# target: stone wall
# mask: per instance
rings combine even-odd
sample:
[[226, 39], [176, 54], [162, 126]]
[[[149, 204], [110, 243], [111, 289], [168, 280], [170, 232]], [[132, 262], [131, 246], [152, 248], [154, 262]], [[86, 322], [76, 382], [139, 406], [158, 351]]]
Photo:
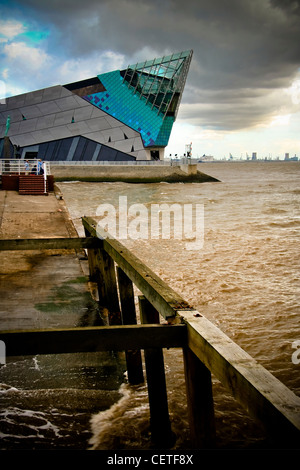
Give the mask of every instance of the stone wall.
[[59, 165], [51, 164], [51, 173], [56, 181], [70, 180], [89, 181], [116, 181], [139, 182], [157, 182], [161, 181], [174, 182], [190, 182], [197, 182], [218, 181], [213, 178], [201, 172], [197, 171], [197, 165], [163, 166], [121, 165]]

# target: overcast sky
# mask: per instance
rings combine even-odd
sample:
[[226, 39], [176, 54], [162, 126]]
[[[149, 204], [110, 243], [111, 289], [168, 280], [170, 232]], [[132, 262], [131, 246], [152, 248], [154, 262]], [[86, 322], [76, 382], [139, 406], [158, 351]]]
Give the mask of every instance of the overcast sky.
[[236, 158], [251, 156], [254, 151], [261, 157], [284, 157], [285, 153], [300, 156], [300, 0], [79, 0], [0, 0], [0, 76], [1, 98], [58, 84], [63, 84], [95, 76], [103, 72], [126, 68], [128, 64], [190, 49], [194, 51], [191, 66], [177, 119], [165, 155], [185, 153], [185, 145], [192, 142], [192, 156], [213, 155], [217, 158], [228, 158], [230, 153]]

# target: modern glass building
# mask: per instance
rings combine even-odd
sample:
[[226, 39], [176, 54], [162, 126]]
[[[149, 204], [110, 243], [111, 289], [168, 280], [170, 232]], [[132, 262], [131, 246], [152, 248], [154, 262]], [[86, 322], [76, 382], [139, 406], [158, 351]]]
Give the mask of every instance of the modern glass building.
[[50, 161], [94, 161], [151, 160], [164, 159], [164, 150], [168, 143], [173, 124], [176, 118], [192, 57], [192, 51], [190, 50], [131, 65], [124, 70], [117, 70], [99, 75], [92, 78], [64, 85], [59, 85], [7, 98], [1, 101], [0, 108], [0, 158], [7, 158], [7, 145], [4, 145], [5, 137], [9, 138], [10, 144], [9, 149], [10, 157], [25, 158], [39, 158]]

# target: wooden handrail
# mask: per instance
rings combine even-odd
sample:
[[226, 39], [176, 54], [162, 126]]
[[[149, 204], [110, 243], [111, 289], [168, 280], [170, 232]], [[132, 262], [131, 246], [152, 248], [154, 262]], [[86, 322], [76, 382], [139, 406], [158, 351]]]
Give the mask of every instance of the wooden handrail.
[[89, 217], [83, 217], [82, 222], [89, 236], [103, 237], [103, 248], [121, 268], [160, 314], [170, 322], [177, 323], [184, 323], [187, 327], [187, 347], [227, 388], [238, 402], [256, 419], [260, 421], [272, 435], [279, 433], [282, 439], [287, 438], [293, 443], [300, 442], [300, 397], [297, 396], [220, 330], [195, 309], [190, 306], [162, 280], [117, 240], [103, 232], [94, 219]]
[[0, 239], [0, 251], [21, 250], [58, 250], [88, 248], [96, 248], [101, 246], [101, 240], [95, 237], [76, 237], [72, 238], [45, 238], [23, 239]]
[[[102, 238], [103, 249], [108, 253], [115, 262], [126, 274], [136, 286], [164, 318], [175, 317], [178, 310], [182, 310], [193, 309], [177, 292], [172, 289], [148, 267], [143, 263], [129, 250], [115, 238], [111, 237], [107, 238]], [[83, 225], [88, 231], [92, 237], [96, 237], [105, 236], [105, 232], [98, 227], [94, 219], [85, 216], [82, 220]]]
[[[168, 325], [117, 325], [113, 323], [107, 327], [81, 328], [57, 330], [19, 331], [7, 331], [0, 333], [0, 339], [6, 343], [7, 355], [45, 354], [54, 353], [108, 350], [148, 349], [170, 347], [183, 347], [189, 409], [192, 410], [190, 414], [190, 423], [196, 446], [207, 441], [206, 436], [212, 431], [211, 380], [210, 374], [214, 374], [231, 393], [236, 400], [256, 419], [262, 423], [272, 435], [292, 446], [299, 446], [300, 438], [300, 398], [297, 396], [199, 312], [190, 305], [122, 244], [117, 240], [102, 232], [95, 220], [89, 217], [83, 217], [82, 222], [88, 237], [78, 238], [16, 240], [0, 240], [0, 250], [86, 249], [89, 253], [90, 272], [95, 278], [104, 300], [117, 312], [119, 305], [114, 267], [115, 262], [119, 271], [119, 295], [124, 296], [131, 292], [127, 285], [123, 290], [121, 283], [126, 279], [121, 272], [139, 289], [145, 298], [168, 323]], [[203, 395], [204, 388], [204, 406], [199, 406], [199, 395]], [[201, 419], [194, 413], [195, 408], [202, 414]], [[117, 315], [111, 318], [117, 322], [121, 319]], [[124, 311], [123, 319], [127, 319]], [[132, 318], [127, 322], [133, 322]]]
[[79, 352], [92, 352], [109, 350], [122, 351], [129, 349], [160, 348], [186, 347], [186, 329], [185, 325], [174, 325], [174, 326], [154, 324], [142, 325], [129, 325], [86, 327], [82, 327], [59, 329], [17, 330], [0, 331], [1, 340], [6, 344], [6, 356], [49, 354], [55, 354]]

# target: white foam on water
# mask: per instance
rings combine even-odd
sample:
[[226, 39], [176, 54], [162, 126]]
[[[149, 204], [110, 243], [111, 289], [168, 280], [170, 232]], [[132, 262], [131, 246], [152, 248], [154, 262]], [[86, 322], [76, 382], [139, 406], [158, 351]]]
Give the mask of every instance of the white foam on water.
[[[107, 410], [101, 412], [93, 416], [91, 420], [92, 437], [89, 442], [91, 446], [90, 450], [99, 450], [121, 448], [136, 447], [140, 445], [145, 445], [149, 437], [147, 430], [149, 423], [149, 408], [147, 390], [146, 385], [134, 386], [125, 383], [120, 386], [119, 392], [123, 396]], [[144, 439], [144, 444], [141, 443]]]
[[[0, 432], [0, 438], [28, 439], [30, 438], [43, 437], [44, 431], [51, 431], [56, 438], [62, 437], [58, 427], [52, 424], [47, 418], [45, 413], [31, 410], [26, 410], [15, 407], [9, 407], [9, 408], [0, 412], [0, 422], [3, 421], [8, 429], [15, 429], [15, 433], [10, 433]], [[27, 433], [23, 432], [23, 428], [19, 426], [20, 422], [24, 422], [23, 426], [26, 426]]]
[[1, 383], [0, 384], [0, 395], [4, 395], [12, 392], [16, 392], [20, 391], [18, 389], [7, 384]]

